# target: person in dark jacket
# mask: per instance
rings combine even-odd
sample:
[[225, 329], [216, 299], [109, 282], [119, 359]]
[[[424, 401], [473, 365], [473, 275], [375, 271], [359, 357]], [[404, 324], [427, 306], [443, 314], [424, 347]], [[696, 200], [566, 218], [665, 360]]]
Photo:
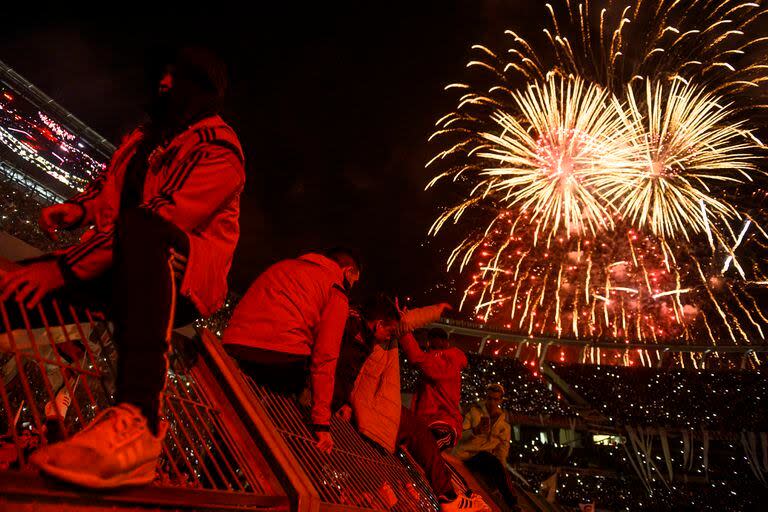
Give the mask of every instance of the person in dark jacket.
[[[165, 382], [171, 327], [214, 312], [223, 302], [227, 291], [226, 278], [238, 238], [239, 199], [245, 180], [243, 154], [234, 131], [216, 114], [227, 84], [224, 63], [205, 49], [185, 49], [178, 53], [161, 78], [149, 110], [150, 120], [130, 134], [115, 152], [109, 165], [80, 193], [64, 203], [42, 209], [39, 227], [55, 240], [58, 231], [95, 225], [94, 235], [67, 249], [49, 254], [0, 277], [0, 298], [12, 313], [11, 324], [18, 325], [19, 308], [29, 307], [33, 324], [43, 325], [33, 308], [49, 296], [106, 310], [115, 324], [114, 337], [119, 350], [115, 407], [108, 408], [72, 438], [39, 450], [32, 461], [46, 473], [72, 483], [98, 488], [151, 483], [166, 429], [159, 418]], [[65, 311], [64, 323], [72, 322]]]
[[229, 325], [223, 335], [224, 348], [239, 362], [242, 369], [258, 383], [282, 394], [297, 395], [305, 388], [308, 379], [312, 402], [310, 422], [318, 442], [318, 449], [329, 452], [334, 444], [330, 435], [331, 401], [334, 385], [334, 378], [342, 335], [348, 312], [347, 292], [360, 277], [360, 265], [351, 251], [344, 249], [332, 249], [323, 254], [311, 253], [296, 259], [284, 260], [270, 267], [257, 278], [236, 307]]

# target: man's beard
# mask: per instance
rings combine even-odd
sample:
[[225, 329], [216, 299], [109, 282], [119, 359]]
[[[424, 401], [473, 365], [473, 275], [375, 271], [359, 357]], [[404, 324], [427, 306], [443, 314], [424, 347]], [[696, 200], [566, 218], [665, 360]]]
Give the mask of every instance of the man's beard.
[[148, 108], [148, 114], [154, 126], [168, 126], [172, 118], [172, 100], [169, 92], [157, 92], [151, 99]]
[[196, 91], [181, 87], [177, 87], [169, 91], [156, 93], [152, 98], [149, 105], [148, 113], [153, 126], [157, 129], [164, 132], [177, 130], [192, 119], [203, 114], [211, 114], [217, 112], [215, 97], [207, 94], [202, 94]]

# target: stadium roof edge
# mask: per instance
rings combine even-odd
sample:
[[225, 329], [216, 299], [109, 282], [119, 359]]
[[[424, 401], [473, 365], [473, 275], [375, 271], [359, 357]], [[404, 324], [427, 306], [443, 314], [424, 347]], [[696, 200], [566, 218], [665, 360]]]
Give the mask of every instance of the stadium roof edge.
[[0, 60], [0, 81], [18, 94], [31, 102], [37, 107], [56, 116], [58, 120], [75, 132], [106, 159], [110, 158], [115, 149], [113, 144], [83, 122], [6, 64]]
[[715, 346], [638, 343], [619, 343], [604, 341], [585, 340], [531, 336], [527, 336], [493, 328], [471, 322], [443, 318], [429, 326], [440, 327], [454, 334], [478, 338], [495, 339], [502, 341], [514, 343], [524, 343], [549, 345], [591, 347], [615, 350], [656, 350], [660, 351], [704, 353], [708, 352], [727, 353], [768, 353], [768, 345], [719, 345]]

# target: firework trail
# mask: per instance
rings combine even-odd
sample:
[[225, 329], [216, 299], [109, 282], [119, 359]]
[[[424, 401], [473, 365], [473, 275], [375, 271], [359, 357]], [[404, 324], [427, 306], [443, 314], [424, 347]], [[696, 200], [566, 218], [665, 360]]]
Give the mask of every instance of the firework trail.
[[543, 30], [545, 45], [541, 54], [534, 51], [534, 45], [511, 30], [506, 32], [511, 40], [503, 61], [483, 46], [474, 46], [486, 59], [469, 62], [471, 66], [484, 66], [494, 71], [504, 83], [510, 76], [520, 75], [527, 81], [545, 79], [551, 73], [580, 76], [614, 91], [621, 90], [635, 80], [651, 77], [668, 80], [679, 78], [709, 87], [713, 94], [733, 94], [746, 91], [762, 91], [761, 84], [767, 79], [764, 53], [768, 40], [761, 26], [765, 24], [768, 11], [757, 2], [733, 0], [636, 0], [632, 2], [563, 0], [557, 9], [548, 2], [544, 7], [550, 19]]
[[628, 341], [750, 344], [764, 340], [768, 319], [759, 306], [768, 280], [761, 267], [768, 237], [762, 227], [762, 209], [753, 207], [762, 193], [763, 172], [759, 168], [762, 148], [751, 113], [764, 109], [761, 96], [768, 66], [759, 64], [767, 37], [751, 35], [766, 12], [756, 3], [722, 1], [639, 0], [620, 6], [611, 1], [598, 11], [594, 2], [563, 2], [561, 14], [547, 3], [552, 25], [544, 30], [548, 59], [541, 57], [530, 43], [511, 31], [512, 45], [502, 58], [481, 45], [475, 47], [484, 57], [468, 64], [486, 72], [484, 85], [452, 84], [446, 88], [461, 91], [456, 110], [440, 119], [432, 139], [444, 147], [427, 165], [440, 170], [428, 186], [461, 187], [466, 198], [443, 211], [429, 231], [433, 236], [455, 224], [465, 235], [451, 253], [447, 266], [468, 276], [461, 307], [475, 318], [529, 335]]

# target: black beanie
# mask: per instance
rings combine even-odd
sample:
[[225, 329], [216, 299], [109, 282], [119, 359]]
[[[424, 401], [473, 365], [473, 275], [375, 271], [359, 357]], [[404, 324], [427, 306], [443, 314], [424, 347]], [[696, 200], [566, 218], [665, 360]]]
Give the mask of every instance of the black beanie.
[[176, 71], [179, 75], [191, 80], [204, 89], [214, 94], [220, 99], [224, 97], [228, 85], [226, 65], [215, 53], [205, 48], [199, 47], [187, 47], [179, 51], [174, 62]]

